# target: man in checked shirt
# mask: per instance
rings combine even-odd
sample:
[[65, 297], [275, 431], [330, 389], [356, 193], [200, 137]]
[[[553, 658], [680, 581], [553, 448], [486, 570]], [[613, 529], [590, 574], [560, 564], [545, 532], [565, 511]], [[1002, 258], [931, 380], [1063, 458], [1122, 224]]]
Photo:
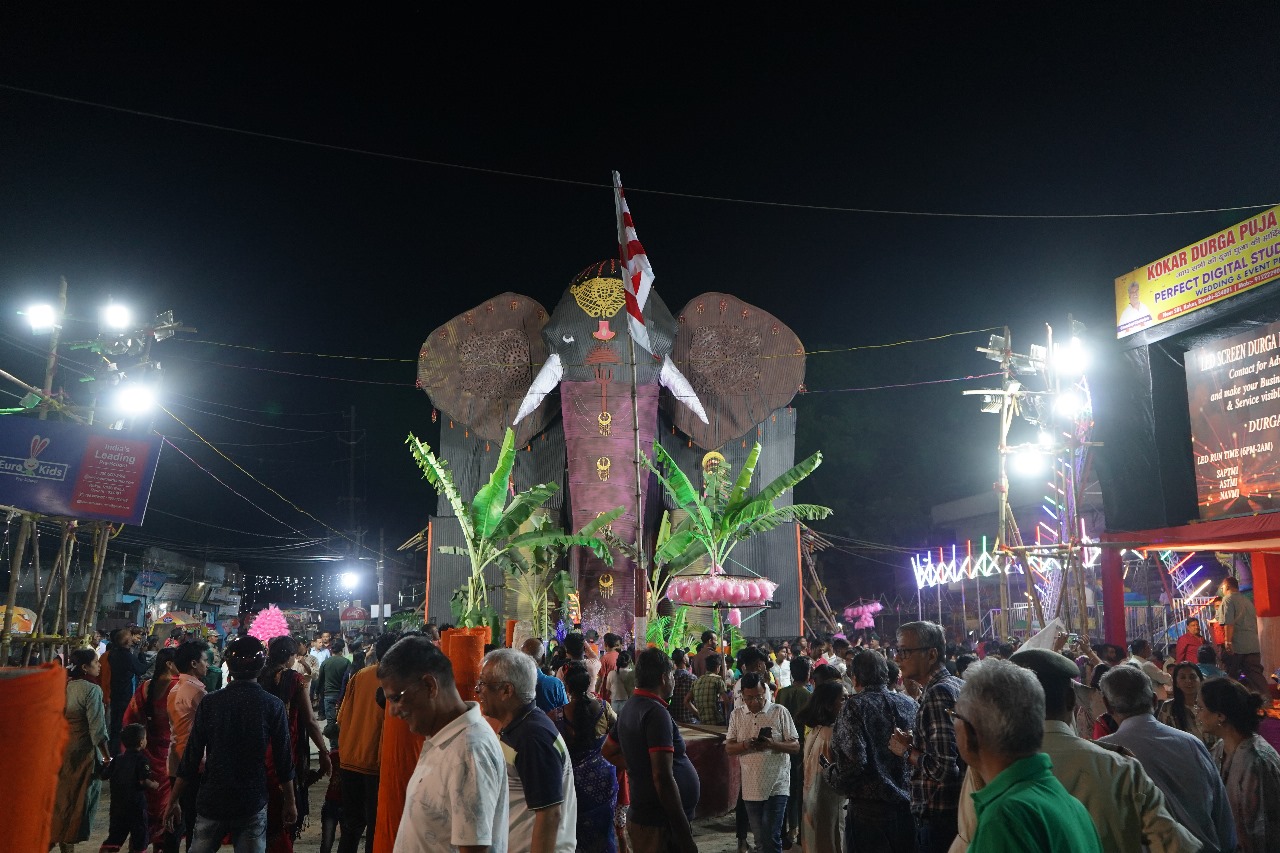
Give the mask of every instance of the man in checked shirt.
[[890, 737], [889, 750], [905, 758], [910, 768], [911, 810], [916, 819], [918, 849], [923, 853], [944, 853], [957, 835], [957, 812], [965, 768], [957, 747], [954, 725], [949, 712], [954, 709], [963, 681], [949, 673], [944, 664], [945, 640], [942, 627], [928, 620], [903, 624], [898, 631], [896, 656], [903, 678], [913, 680], [923, 686], [919, 710], [911, 734], [899, 729]]

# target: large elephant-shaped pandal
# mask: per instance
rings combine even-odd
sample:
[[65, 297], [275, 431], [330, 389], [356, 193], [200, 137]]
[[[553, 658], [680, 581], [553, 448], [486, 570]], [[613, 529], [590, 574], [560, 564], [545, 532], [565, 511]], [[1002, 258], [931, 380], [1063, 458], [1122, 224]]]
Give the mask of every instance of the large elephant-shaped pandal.
[[[551, 481], [562, 487], [547, 507], [565, 527], [577, 530], [604, 512], [622, 505], [626, 512], [610, 526], [623, 541], [643, 540], [650, 554], [665, 504], [651, 496], [657, 484], [637, 465], [636, 444], [647, 454], [659, 440], [688, 473], [697, 471], [707, 453], [718, 452], [731, 464], [741, 460], [755, 439], [765, 444], [756, 479], [765, 483], [794, 464], [794, 410], [788, 406], [804, 380], [804, 350], [796, 334], [774, 316], [729, 294], [710, 292], [695, 297], [674, 317], [655, 289], [643, 307], [649, 350], [631, 342], [620, 264], [615, 260], [595, 264], [578, 274], [550, 315], [536, 300], [512, 292], [498, 295], [447, 322], [427, 336], [419, 356], [418, 383], [442, 415], [441, 456], [450, 461], [458, 488], [469, 500], [492, 472], [505, 429], [513, 427], [520, 453], [513, 474], [515, 489]], [[646, 580], [631, 559], [618, 553], [611, 567], [583, 549], [574, 548], [569, 563], [580, 592], [583, 626], [627, 634], [644, 608]], [[735, 553], [746, 569], [780, 582], [779, 599], [792, 598], [757, 626], [776, 636], [799, 632], [799, 566], [793, 525], [744, 544]], [[469, 571], [463, 558], [434, 553], [427, 613], [445, 622], [449, 597]], [[432, 527], [435, 545], [461, 545], [460, 532], [442, 498]], [[508, 618], [523, 618], [513, 601], [497, 596]], [[502, 585], [495, 569], [489, 582]]]

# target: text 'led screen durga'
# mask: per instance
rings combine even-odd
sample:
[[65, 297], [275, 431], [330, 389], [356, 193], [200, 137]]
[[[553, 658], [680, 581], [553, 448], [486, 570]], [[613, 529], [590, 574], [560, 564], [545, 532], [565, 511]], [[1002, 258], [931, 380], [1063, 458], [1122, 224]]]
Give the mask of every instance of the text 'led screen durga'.
[[1185, 359], [1199, 510], [1202, 520], [1280, 508], [1280, 455], [1275, 450], [1280, 437], [1280, 322], [1235, 336], [1222, 338], [1187, 353]]

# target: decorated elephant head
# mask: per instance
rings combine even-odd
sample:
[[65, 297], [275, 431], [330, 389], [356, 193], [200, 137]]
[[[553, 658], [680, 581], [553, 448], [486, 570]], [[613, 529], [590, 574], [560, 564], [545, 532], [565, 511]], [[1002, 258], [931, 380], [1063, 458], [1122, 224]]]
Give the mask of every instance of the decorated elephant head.
[[643, 307], [650, 351], [631, 345], [621, 267], [616, 259], [589, 266], [574, 278], [542, 332], [543, 343], [549, 356], [530, 386], [515, 419], [516, 424], [535, 410], [553, 389], [562, 382], [624, 383], [629, 389], [632, 379], [632, 357], [635, 357], [635, 384], [640, 385], [660, 384], [702, 421], [706, 422], [705, 412], [690, 384], [670, 358], [678, 326], [660, 297], [653, 292]]
[[[480, 438], [500, 443], [505, 427], [515, 424], [517, 444], [528, 444], [532, 453], [558, 453], [564, 465], [536, 462], [535, 469], [566, 471], [572, 530], [621, 505], [627, 511], [610, 526], [623, 541], [651, 540], [657, 528], [644, 506], [649, 477], [639, 475], [635, 447], [648, 451], [656, 440], [660, 405], [671, 422], [700, 447], [712, 450], [755, 429], [791, 400], [803, 380], [804, 354], [796, 335], [773, 316], [726, 294], [710, 292], [693, 299], [676, 319], [654, 291], [643, 308], [650, 349], [631, 343], [620, 263], [609, 260], [589, 267], [575, 277], [550, 317], [538, 302], [511, 292], [494, 297], [433, 331], [422, 347], [418, 382], [439, 409]], [[602, 630], [628, 631], [643, 606], [644, 583], [634, 563], [619, 554], [611, 567], [585, 552], [574, 557], [584, 623]], [[562, 430], [564, 442], [531, 440]]]

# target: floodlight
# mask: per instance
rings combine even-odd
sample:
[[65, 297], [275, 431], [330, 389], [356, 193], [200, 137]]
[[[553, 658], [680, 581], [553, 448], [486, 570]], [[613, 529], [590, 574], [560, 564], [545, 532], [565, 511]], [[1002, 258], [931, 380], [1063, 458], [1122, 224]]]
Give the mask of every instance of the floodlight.
[[57, 326], [57, 314], [53, 306], [48, 304], [38, 304], [29, 307], [24, 314], [34, 333], [50, 331]]
[[1002, 398], [991, 394], [983, 395], [983, 402], [980, 411], [984, 413], [1000, 413], [1003, 405]]
[[1026, 447], [1015, 451], [1011, 461], [1014, 472], [1024, 476], [1033, 476], [1043, 472], [1045, 465], [1045, 458], [1043, 452], [1036, 448]]
[[358, 581], [358, 577], [356, 573], [352, 572], [345, 572], [340, 576], [341, 583], [344, 588], [348, 590], [354, 589]]
[[101, 323], [107, 328], [119, 331], [124, 331], [129, 327], [132, 321], [131, 311], [125, 305], [118, 303], [110, 303], [101, 310]]
[[978, 351], [984, 353], [989, 360], [999, 363], [1003, 361], [1005, 351], [1008, 345], [1007, 341], [1003, 336], [992, 334], [989, 339], [986, 349], [979, 347]]
[[1059, 415], [1072, 420], [1079, 415], [1084, 407], [1084, 402], [1078, 392], [1074, 390], [1068, 390], [1058, 395], [1054, 405], [1054, 411]]
[[148, 413], [155, 407], [156, 401], [155, 393], [152, 387], [138, 382], [131, 382], [121, 385], [115, 399], [115, 405], [118, 410], [127, 415], [134, 416]]
[[1065, 345], [1055, 346], [1054, 366], [1058, 373], [1065, 376], [1078, 376], [1083, 374], [1088, 367], [1089, 356], [1080, 338], [1074, 337]]

